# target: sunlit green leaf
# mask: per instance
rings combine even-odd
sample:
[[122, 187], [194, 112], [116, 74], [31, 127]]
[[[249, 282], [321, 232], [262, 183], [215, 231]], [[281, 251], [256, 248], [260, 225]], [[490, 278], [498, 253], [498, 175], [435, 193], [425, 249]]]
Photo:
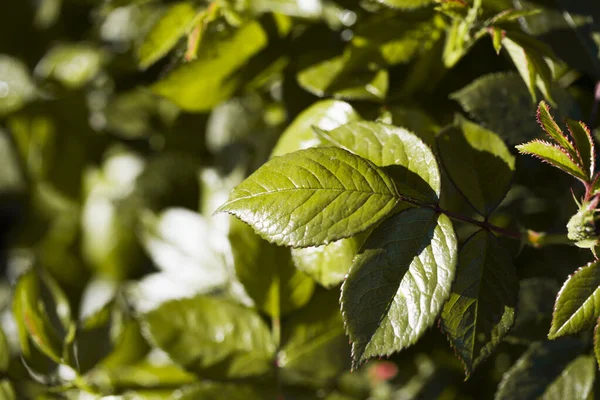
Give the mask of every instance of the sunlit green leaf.
[[171, 50], [191, 26], [194, 19], [197, 13], [193, 5], [187, 2], [179, 2], [173, 4], [153, 27], [137, 50], [137, 56], [140, 67], [145, 69], [162, 57]]
[[35, 75], [43, 79], [52, 79], [71, 89], [76, 89], [85, 85], [98, 75], [104, 61], [105, 56], [100, 49], [85, 43], [77, 43], [69, 44], [65, 43], [54, 46], [40, 61], [35, 68]]
[[10, 353], [10, 349], [8, 345], [4, 331], [1, 327], [0, 330], [0, 372], [6, 372], [8, 368], [10, 361], [11, 354]]
[[277, 356], [277, 365], [281, 370], [282, 378], [289, 384], [306, 385], [318, 388], [326, 386], [329, 381], [334, 378], [350, 365], [350, 347], [344, 332], [343, 322], [339, 310], [339, 294], [335, 291], [318, 290], [310, 303], [304, 308], [287, 319], [283, 327], [282, 346]]
[[437, 145], [443, 165], [455, 185], [479, 214], [487, 216], [499, 205], [509, 189], [515, 169], [515, 159], [500, 137], [494, 133], [464, 119], [460, 119], [458, 125], [445, 130], [437, 137]]
[[241, 84], [232, 74], [246, 63], [248, 59], [267, 46], [268, 37], [259, 22], [253, 21], [242, 26], [226, 38], [203, 41], [198, 52], [197, 59], [191, 62], [181, 65], [172, 71], [163, 79], [153, 85], [154, 92], [169, 99], [182, 108], [189, 111], [206, 111], [230, 97]]
[[402, 195], [430, 202], [437, 202], [441, 191], [441, 179], [436, 159], [430, 148], [414, 134], [404, 129], [385, 124], [373, 122], [352, 122], [328, 132], [320, 130], [317, 131], [327, 142], [350, 151], [373, 162], [376, 166], [399, 166], [403, 168], [389, 169], [397, 185], [398, 192]]
[[0, 90], [0, 116], [6, 115], [19, 109], [29, 102], [33, 100], [37, 97], [37, 90], [26, 66], [22, 61], [7, 55], [0, 54]]
[[399, 127], [403, 127], [414, 133], [428, 145], [433, 146], [435, 142], [435, 137], [440, 129], [439, 124], [426, 113], [423, 109], [412, 106], [398, 105], [391, 105], [386, 107], [386, 109], [391, 117], [391, 124]]
[[300, 71], [297, 76], [298, 82], [303, 88], [320, 97], [331, 94], [338, 98], [344, 99], [361, 100], [380, 101], [386, 97], [389, 83], [388, 71], [382, 69], [378, 70], [357, 70], [352, 68], [349, 61], [346, 56], [340, 56], [325, 60], [310, 66]]
[[546, 162], [583, 181], [587, 180], [586, 172], [576, 162], [566, 151], [554, 144], [540, 140], [535, 140], [524, 144], [516, 146], [519, 151], [524, 154], [529, 154], [539, 158]]
[[173, 397], [174, 400], [195, 400], [199, 399], [222, 400], [261, 400], [274, 397], [273, 389], [266, 389], [257, 385], [231, 383], [231, 384], [212, 382], [205, 382], [187, 386], [178, 390]]
[[571, 133], [577, 153], [580, 158], [585, 171], [589, 171], [589, 177], [593, 177], [595, 172], [596, 164], [595, 144], [589, 128], [583, 122], [574, 120], [567, 118], [566, 121], [570, 134]]
[[592, 262], [585, 266], [580, 268], [565, 281], [557, 297], [554, 309], [554, 313], [550, 330], [548, 337], [554, 339], [565, 335], [574, 334], [593, 326], [600, 315], [600, 262]]
[[359, 248], [361, 240], [356, 237], [351, 237], [333, 242], [323, 246], [292, 249], [292, 258], [296, 267], [314, 279], [320, 284], [329, 288], [341, 283], [346, 275]]
[[376, 0], [385, 5], [396, 8], [403, 9], [412, 9], [417, 8], [424, 7], [433, 3], [434, 3], [434, 0]]
[[582, 355], [577, 358], [568, 365], [566, 367], [561, 374], [546, 390], [540, 398], [544, 400], [563, 400], [567, 398], [588, 399], [593, 389], [596, 371], [596, 366], [593, 356], [587, 355]]
[[201, 296], [195, 298], [171, 301], [150, 312], [143, 317], [144, 332], [149, 341], [166, 352], [176, 362], [188, 370], [210, 376], [222, 378], [238, 378], [262, 375], [270, 371], [275, 350], [269, 330], [259, 315], [252, 310], [226, 300]]
[[519, 286], [514, 265], [510, 255], [501, 245], [492, 233], [481, 230], [469, 238], [459, 253], [456, 279], [452, 286], [452, 292], [442, 311], [440, 322], [441, 329], [447, 334], [451, 344], [461, 359], [469, 375], [482, 361], [486, 359], [512, 327], [514, 320]]
[[283, 133], [272, 152], [271, 156], [279, 156], [299, 150], [317, 146], [321, 144], [320, 140], [315, 134], [313, 130], [313, 126], [325, 130], [331, 130], [350, 122], [360, 120], [360, 116], [350, 104], [342, 101], [327, 99], [315, 103], [300, 113]]
[[457, 243], [451, 221], [444, 215], [438, 215], [434, 210], [427, 208], [412, 208], [391, 217], [378, 226], [368, 239], [355, 259], [347, 279], [343, 284], [341, 300], [343, 317], [352, 343], [354, 366], [372, 357], [385, 356], [414, 344], [434, 322], [450, 294], [457, 261]]
[[229, 237], [231, 242], [236, 275], [258, 307], [273, 318], [277, 318], [303, 306], [309, 301], [314, 289], [314, 281], [294, 267], [289, 249], [269, 243], [256, 234], [251, 227], [236, 219], [232, 219]]
[[391, 211], [400, 199], [394, 183], [383, 171], [370, 162], [344, 150], [336, 148], [315, 148], [295, 152], [284, 156], [273, 158], [233, 190], [227, 202], [218, 211], [231, 213], [250, 225], [264, 238], [277, 244], [298, 247], [316, 246], [361, 233], [379, 221]]

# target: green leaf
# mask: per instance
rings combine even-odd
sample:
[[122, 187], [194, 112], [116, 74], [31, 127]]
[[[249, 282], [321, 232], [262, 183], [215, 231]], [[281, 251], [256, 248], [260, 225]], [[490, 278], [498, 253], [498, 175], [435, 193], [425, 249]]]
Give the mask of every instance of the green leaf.
[[196, 400], [200, 399], [215, 400], [260, 400], [274, 398], [273, 388], [267, 389], [247, 384], [221, 383], [215, 382], [203, 382], [186, 386], [178, 390], [172, 400]]
[[445, 26], [443, 18], [439, 15], [428, 16], [426, 19], [418, 18], [409, 14], [404, 18], [399, 18], [397, 13], [384, 13], [377, 14], [357, 25], [350, 46], [347, 50], [357, 56], [365, 57], [371, 62], [384, 67], [407, 63], [431, 49], [434, 44], [442, 37]]
[[309, 304], [286, 320], [283, 326], [282, 346], [277, 356], [277, 364], [281, 370], [281, 377], [287, 384], [294, 385], [310, 386], [318, 389], [324, 387], [350, 365], [350, 347], [344, 332], [343, 322], [339, 309], [339, 293], [334, 290], [330, 291], [318, 290]]
[[189, 111], [207, 111], [216, 105], [232, 96], [239, 86], [241, 82], [232, 74], [247, 63], [248, 59], [267, 46], [268, 39], [266, 33], [258, 21], [252, 21], [242, 26], [225, 38], [214, 38], [214, 40], [203, 40], [197, 55], [197, 60], [181, 65], [172, 71], [164, 78], [151, 86], [154, 92], [169, 99], [183, 109]]
[[519, 151], [523, 154], [529, 154], [539, 158], [544, 161], [585, 182], [587, 181], [586, 173], [566, 151], [557, 145], [540, 140], [534, 140], [530, 142], [516, 146]]
[[229, 236], [231, 244], [237, 278], [244, 286], [248, 294], [254, 301], [257, 307], [273, 318], [278, 318], [291, 312], [305, 305], [311, 298], [314, 288], [313, 280], [295, 268], [291, 258], [290, 249], [272, 244], [264, 240], [254, 232], [252, 228], [236, 219], [232, 218]]
[[509, 370], [504, 374], [494, 398], [496, 400], [523, 400], [536, 399], [543, 395], [554, 383], [560, 381], [567, 365], [581, 352], [583, 346], [579, 341], [571, 339], [562, 339], [557, 341], [546, 341], [533, 343]]
[[160, 307], [144, 315], [142, 321], [143, 331], [148, 340], [157, 347], [163, 350], [176, 362], [188, 370], [210, 377], [225, 378], [241, 378], [262, 375], [270, 371], [275, 350], [269, 330], [258, 314], [251, 310], [226, 300], [199, 296], [194, 298], [167, 302]]
[[390, 124], [396, 126], [403, 127], [414, 133], [422, 139], [427, 145], [432, 146], [435, 144], [435, 138], [440, 129], [439, 124], [426, 113], [423, 109], [415, 107], [402, 105], [391, 105], [386, 107], [386, 110], [391, 117]]
[[492, 38], [493, 45], [495, 50], [497, 54], [500, 54], [500, 52], [502, 48], [502, 41], [505, 35], [505, 31], [501, 29], [493, 27], [489, 29], [489, 31]]
[[2, 78], [0, 85], [0, 117], [7, 115], [20, 109], [26, 104], [35, 99], [38, 95], [37, 90], [28, 70], [26, 65], [21, 61], [7, 55], [0, 54], [0, 75]]
[[569, 364], [566, 367], [561, 374], [546, 390], [540, 399], [545, 400], [563, 400], [568, 398], [577, 399], [588, 399], [592, 392], [596, 373], [596, 368], [593, 356], [587, 355], [581, 355]]
[[491, 232], [480, 230], [468, 239], [459, 253], [456, 278], [452, 286], [452, 292], [442, 311], [440, 322], [440, 326], [447, 336], [464, 365], [468, 376], [482, 361], [487, 358], [508, 332], [514, 323], [519, 286], [514, 265], [510, 255]]
[[577, 153], [581, 160], [582, 165], [585, 171], [589, 171], [589, 179], [594, 176], [596, 165], [595, 145], [590, 130], [585, 123], [567, 118], [566, 123], [574, 143]]
[[577, 333], [585, 329], [592, 327], [600, 315], [600, 262], [592, 262], [585, 266], [580, 268], [565, 281], [556, 299], [551, 327], [548, 336], [551, 340], [562, 336]]
[[401, 195], [419, 199], [428, 202], [437, 202], [441, 192], [441, 181], [439, 169], [434, 155], [430, 148], [419, 138], [414, 134], [404, 129], [381, 123], [360, 121], [347, 124], [328, 132], [320, 130], [316, 132], [331, 144], [345, 149], [371, 161], [378, 166], [400, 166], [405, 168], [394, 170], [393, 176], [397, 185], [398, 191]]
[[506, 49], [527, 87], [533, 101], [537, 101], [536, 88], [538, 86], [546, 98], [552, 100], [549, 88], [551, 84], [552, 74], [550, 68], [543, 57], [534, 50], [528, 47], [523, 43], [514, 40], [514, 33], [508, 33], [502, 40], [501, 44]]
[[316, 102], [300, 113], [282, 134], [271, 154], [272, 157], [279, 156], [299, 150], [319, 146], [321, 142], [313, 130], [313, 126], [325, 130], [331, 130], [350, 122], [360, 120], [360, 116], [350, 104], [343, 101], [328, 99]]
[[30, 354], [28, 338], [47, 356], [57, 363], [61, 363], [63, 355], [63, 343], [69, 323], [70, 315], [69, 306], [59, 287], [47, 276], [41, 277], [37, 275], [35, 271], [31, 270], [22, 275], [15, 288], [13, 299], [13, 312], [18, 323], [18, 327], [21, 350], [26, 357]]
[[348, 272], [352, 263], [354, 257], [357, 253], [360, 246], [360, 240], [356, 237], [352, 237], [333, 242], [323, 246], [292, 249], [292, 258], [296, 267], [301, 271], [307, 274], [324, 287], [330, 288], [341, 283]]
[[16, 394], [14, 389], [13, 386], [10, 381], [6, 380], [1, 380], [0, 383], [0, 397], [4, 400], [17, 400]]
[[82, 87], [98, 75], [107, 56], [98, 48], [85, 43], [73, 43], [71, 44], [60, 44], [53, 47], [45, 54], [35, 68], [34, 72], [37, 77], [44, 79], [51, 79], [61, 83], [65, 87], [71, 89], [77, 89]]
[[[510, 145], [521, 143], [539, 136], [541, 132], [538, 125], [532, 115], [534, 111], [530, 95], [523, 81], [518, 74], [511, 72], [489, 74], [479, 77], [460, 90], [451, 94], [450, 97], [458, 101], [461, 106], [471, 117], [479, 122], [486, 128], [498, 134]], [[582, 114], [578, 104], [568, 92], [556, 85], [552, 85], [553, 100], [557, 103], [556, 112], [556, 120], [563, 120], [566, 116], [577, 119], [582, 119]]]
[[544, 131], [561, 147], [568, 152], [571, 157], [578, 162], [579, 158], [575, 148], [569, 139], [556, 123], [550, 112], [550, 107], [545, 101], [541, 101], [538, 106], [536, 117], [538, 122]]
[[554, 279], [546, 278], [528, 278], [521, 281], [520, 285], [515, 323], [509, 334], [510, 339], [518, 342], [523, 339], [529, 342], [546, 338], [552, 318], [553, 308], [553, 304], [560, 287]]
[[599, 318], [594, 329], [593, 346], [597, 364], [600, 365], [600, 318]]
[[412, 9], [424, 7], [434, 3], [435, 0], [374, 0], [376, 1], [390, 7], [401, 9]]
[[0, 326], [0, 372], [6, 372], [9, 366], [11, 357], [10, 350], [4, 331]]
[[477, 212], [484, 216], [489, 216], [504, 198], [511, 184], [515, 168], [515, 159], [501, 138], [494, 133], [476, 124], [461, 118], [458, 122], [458, 126], [451, 127], [442, 132], [437, 138], [437, 145], [442, 164], [455, 185]]
[[434, 322], [450, 294], [457, 258], [457, 243], [451, 221], [444, 215], [438, 215], [434, 210], [427, 208], [412, 208], [395, 215], [386, 220], [373, 231], [355, 259], [347, 279], [342, 286], [341, 305], [347, 332], [352, 343], [353, 361], [355, 368], [370, 357], [385, 356], [414, 344]]
[[393, 181], [380, 169], [370, 162], [339, 148], [315, 148], [299, 151], [271, 159], [232, 191], [228, 201], [216, 211], [227, 212], [234, 215], [250, 225], [264, 238], [277, 244], [298, 247], [316, 246], [361, 233], [381, 220], [393, 209], [400, 199]]
[[362, 69], [358, 70], [352, 67], [348, 56], [344, 55], [324, 60], [310, 66], [299, 71], [297, 78], [299, 85], [308, 91], [318, 96], [322, 97], [328, 94], [340, 99], [363, 100], [367, 100], [379, 102], [385, 98], [387, 94], [389, 83], [388, 71], [383, 69], [377, 70]]
[[158, 20], [144, 39], [137, 51], [137, 57], [140, 68], [145, 69], [147, 68], [168, 53], [172, 49], [191, 26], [197, 13], [195, 8], [191, 3], [185, 2], [179, 2], [170, 6], [163, 16]]

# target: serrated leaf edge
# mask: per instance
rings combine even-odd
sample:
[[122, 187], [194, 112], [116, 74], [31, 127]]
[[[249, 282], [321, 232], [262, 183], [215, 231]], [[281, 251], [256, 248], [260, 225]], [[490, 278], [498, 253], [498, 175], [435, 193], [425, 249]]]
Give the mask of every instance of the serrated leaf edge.
[[586, 181], [582, 177], [575, 175], [571, 172], [566, 170], [561, 166], [531, 151], [523, 150], [523, 147], [529, 144], [534, 143], [540, 143], [546, 146], [554, 147], [560, 151], [568, 157], [570, 161], [574, 163], [576, 167], [578, 167], [582, 175], [585, 176], [585, 172], [582, 168], [573, 158], [569, 152], [559, 145], [555, 143], [553, 143], [540, 139], [535, 139], [531, 141], [523, 144], [515, 146], [521, 154], [527, 154], [535, 157], [553, 166], [574, 177], [584, 182]]

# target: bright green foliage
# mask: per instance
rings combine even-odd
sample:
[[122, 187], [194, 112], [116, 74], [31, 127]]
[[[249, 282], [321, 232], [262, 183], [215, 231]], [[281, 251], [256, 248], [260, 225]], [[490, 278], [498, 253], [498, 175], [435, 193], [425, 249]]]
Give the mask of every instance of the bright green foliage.
[[168, 53], [191, 26], [197, 13], [192, 4], [187, 2], [180, 2], [172, 5], [152, 28], [137, 51], [137, 56], [140, 67], [145, 69], [154, 63]]
[[385, 356], [414, 344], [434, 322], [441, 309], [442, 304], [448, 299], [456, 267], [456, 237], [450, 220], [444, 215], [438, 215], [435, 211], [425, 208], [407, 209], [383, 222], [368, 238], [354, 261], [349, 274], [342, 288], [341, 306], [347, 332], [352, 342], [353, 362], [356, 367], [369, 358], [379, 356]]
[[350, 54], [347, 54], [324, 60], [299, 72], [298, 77], [298, 83], [304, 88], [310, 92], [318, 96], [323, 96], [326, 94], [330, 94], [337, 98], [352, 100], [362, 100], [381, 101], [386, 97], [389, 85], [389, 77], [386, 70], [352, 70], [351, 65]]
[[229, 301], [206, 297], [196, 297], [164, 303], [161, 307], [150, 312], [143, 317], [144, 331], [149, 341], [165, 351], [170, 357], [188, 370], [208, 376], [225, 376], [229, 378], [240, 378], [266, 374], [274, 357], [275, 347], [267, 327], [257, 313]]
[[[30, 0], [0, 2], [0, 333], [0, 399], [232, 400], [555, 399], [589, 399], [600, 389], [592, 354], [591, 327], [598, 322], [597, 292], [600, 243], [600, 173], [596, 172], [595, 143], [599, 133], [600, 2], [580, 0], [218, 0]], [[600, 360], [600, 333], [596, 327], [593, 351]], [[519, 149], [559, 168], [548, 168], [533, 157], [519, 155]]]
[[485, 231], [478, 231], [463, 245], [459, 254], [456, 278], [452, 286], [452, 292], [441, 314], [440, 327], [447, 335], [457, 354], [463, 361], [467, 374], [471, 373], [477, 365], [487, 358], [513, 326], [518, 292], [518, 282], [514, 266], [509, 253], [502, 246], [493, 234]]
[[[240, 84], [233, 73], [241, 67], [254, 55], [267, 46], [268, 38], [266, 33], [259, 22], [253, 21], [238, 28], [222, 39], [203, 43], [198, 52], [196, 60], [180, 66], [171, 72], [162, 80], [154, 84], [153, 88], [154, 92], [169, 99], [182, 108], [191, 111], [206, 111], [230, 97], [238, 88]], [[194, 79], [199, 76], [211, 77], [209, 79]]]
[[328, 143], [343, 148], [371, 161], [378, 166], [399, 166], [404, 168], [391, 168], [387, 170], [394, 178], [400, 195], [434, 203], [439, 197], [441, 189], [441, 180], [435, 157], [429, 147], [414, 134], [406, 130], [380, 123], [368, 122], [354, 122], [342, 126], [329, 132], [317, 130], [318, 134]]
[[361, 119], [359, 115], [350, 104], [342, 101], [334, 100], [323, 100], [317, 102], [301, 113], [295, 119], [282, 134], [275, 147], [272, 152], [272, 156], [279, 156], [299, 150], [320, 145], [320, 141], [314, 132], [313, 127], [326, 130], [330, 130], [350, 122]]
[[256, 306], [273, 318], [278, 318], [304, 306], [310, 300], [314, 287], [314, 283], [310, 278], [296, 268], [292, 260], [289, 248], [280, 247], [266, 241], [259, 236], [247, 225], [236, 219], [232, 221], [229, 236], [232, 246], [236, 274], [246, 291], [254, 301]]
[[585, 329], [593, 327], [597, 319], [600, 315], [600, 263], [596, 262], [592, 262], [578, 270], [565, 281], [558, 295], [555, 305], [551, 328], [548, 337], [552, 339], [562, 336], [577, 333]]
[[292, 256], [294, 263], [297, 268], [313, 278], [317, 282], [324, 286], [329, 288], [341, 283], [350, 268], [354, 257], [358, 251], [361, 241], [356, 237], [351, 237], [330, 243], [326, 245], [317, 247], [309, 247], [297, 249], [292, 249]]
[[316, 246], [360, 233], [379, 221], [401, 200], [392, 180], [380, 169], [370, 162], [341, 149], [335, 148], [316, 148], [300, 151], [272, 159], [232, 191], [228, 201], [218, 211], [231, 213], [250, 225], [264, 238], [276, 244], [298, 247]]
[[517, 146], [520, 152], [524, 154], [531, 154], [550, 164], [579, 179], [584, 180], [586, 179], [586, 173], [581, 166], [577, 164], [577, 163], [567, 151], [555, 144], [540, 140], [535, 140], [528, 143]]
[[441, 159], [447, 172], [455, 185], [479, 214], [489, 216], [503, 199], [511, 184], [515, 167], [515, 160], [502, 140], [494, 133], [466, 120], [460, 120], [457, 125], [442, 132], [437, 139], [437, 144]]
[[589, 362], [593, 359], [587, 355], [576, 358], [582, 349], [582, 345], [572, 338], [554, 342], [535, 342], [529, 348], [505, 374], [495, 396], [495, 400], [503, 400], [508, 399], [521, 400], [536, 398], [543, 398], [554, 399], [562, 393], [569, 393], [568, 397], [581, 394], [575, 398], [587, 399], [594, 379], [594, 364]]

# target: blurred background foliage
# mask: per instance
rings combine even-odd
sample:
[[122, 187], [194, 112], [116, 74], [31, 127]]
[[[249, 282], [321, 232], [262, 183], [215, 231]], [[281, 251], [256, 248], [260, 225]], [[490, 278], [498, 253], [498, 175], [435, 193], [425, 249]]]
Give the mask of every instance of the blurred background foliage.
[[[463, 368], [439, 330], [433, 328], [415, 346], [384, 361], [373, 361], [350, 374], [349, 348], [339, 312], [339, 286], [363, 238], [346, 239], [317, 249], [290, 250], [260, 240], [248, 226], [212, 212], [225, 201], [230, 190], [270, 157], [320, 144], [311, 127], [331, 129], [350, 121], [374, 118], [411, 129], [432, 146], [437, 133], [459, 112], [502, 136], [510, 146], [539, 135], [532, 96], [551, 97], [559, 114], [593, 123], [594, 85], [600, 78], [600, 2], [580, 0], [486, 0], [470, 26], [462, 13], [472, 2], [449, 1], [443, 14], [431, 0], [227, 0], [201, 1], [137, 0], [5, 0], [0, 3], [0, 275], [0, 398], [7, 399], [116, 399], [491, 399], [502, 379], [498, 398], [512, 398], [510, 377], [522, 372], [512, 364], [521, 356], [541, 367], [524, 372], [554, 380], [570, 359], [569, 354], [591, 340], [544, 342], [559, 282], [589, 258], [586, 252], [564, 245], [524, 249], [509, 241], [521, 280], [520, 315], [509, 339], [465, 382]], [[561, 233], [574, 208], [566, 177], [537, 161], [519, 157], [514, 187], [492, 218], [495, 224]], [[494, 51], [493, 34], [471, 41], [470, 35], [496, 14], [508, 9], [541, 11], [486, 26], [492, 32], [506, 27], [539, 41], [520, 43], [531, 56], [540, 49], [553, 69], [553, 80], [527, 86], [511, 53]], [[468, 214], [464, 200], [446, 177], [443, 207]], [[562, 359], [543, 357], [549, 345], [565, 355]], [[471, 233], [467, 227], [458, 227], [461, 241]]]

